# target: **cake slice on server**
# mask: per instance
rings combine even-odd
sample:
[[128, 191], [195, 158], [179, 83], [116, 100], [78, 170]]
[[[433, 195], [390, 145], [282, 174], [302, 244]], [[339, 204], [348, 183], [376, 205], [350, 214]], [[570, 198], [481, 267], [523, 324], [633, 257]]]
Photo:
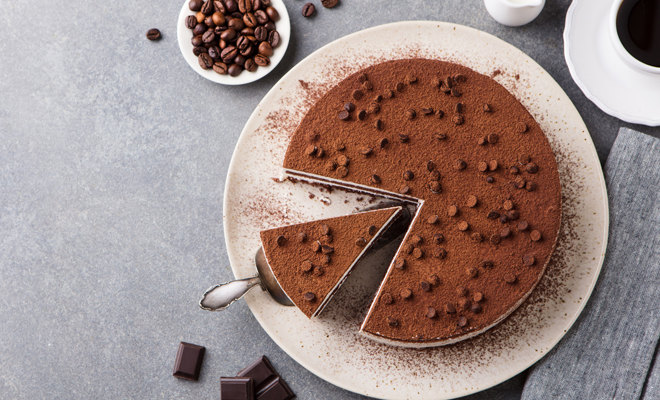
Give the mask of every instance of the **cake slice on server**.
[[292, 302], [309, 318], [319, 315], [354, 267], [384, 231], [397, 217], [402, 211], [402, 207], [391, 207], [373, 211], [369, 211], [338, 217], [308, 222], [265, 230], [260, 233], [262, 245], [266, 258], [273, 274]]

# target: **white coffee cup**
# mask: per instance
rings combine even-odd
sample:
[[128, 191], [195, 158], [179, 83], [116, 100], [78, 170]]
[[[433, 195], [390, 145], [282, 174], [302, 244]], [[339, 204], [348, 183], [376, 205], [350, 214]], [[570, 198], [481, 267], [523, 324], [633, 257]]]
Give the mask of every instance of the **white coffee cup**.
[[632, 56], [624, 47], [618, 35], [616, 23], [618, 12], [624, 0], [614, 0], [614, 1], [610, 10], [608, 25], [610, 36], [615, 51], [620, 58], [630, 66], [641, 71], [656, 74], [660, 74], [660, 67], [656, 67], [643, 63]]

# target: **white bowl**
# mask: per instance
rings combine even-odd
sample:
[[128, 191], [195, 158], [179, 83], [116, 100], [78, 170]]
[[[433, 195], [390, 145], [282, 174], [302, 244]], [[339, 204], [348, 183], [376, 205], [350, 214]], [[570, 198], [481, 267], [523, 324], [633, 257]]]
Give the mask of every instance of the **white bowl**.
[[238, 77], [233, 77], [227, 74], [223, 75], [218, 74], [212, 69], [205, 70], [201, 68], [198, 61], [198, 57], [193, 54], [193, 46], [191, 42], [193, 36], [192, 31], [186, 27], [185, 20], [187, 16], [197, 14], [189, 9], [189, 0], [185, 0], [178, 19], [177, 26], [177, 37], [179, 46], [184, 58], [194, 71], [205, 78], [214, 82], [226, 85], [240, 85], [253, 82], [265, 76], [273, 70], [279, 63], [286, 52], [289, 43], [291, 31], [289, 15], [282, 0], [271, 0], [271, 5], [276, 9], [280, 16], [279, 20], [275, 22], [277, 32], [280, 34], [281, 43], [274, 50], [273, 54], [270, 58], [270, 64], [265, 67], [258, 67], [255, 72], [243, 71]]

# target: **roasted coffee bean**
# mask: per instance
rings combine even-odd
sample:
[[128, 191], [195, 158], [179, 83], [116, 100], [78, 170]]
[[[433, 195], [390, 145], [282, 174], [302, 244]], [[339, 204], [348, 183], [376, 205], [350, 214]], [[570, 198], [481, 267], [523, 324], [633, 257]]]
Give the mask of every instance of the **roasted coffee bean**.
[[269, 17], [268, 16], [264, 10], [258, 10], [254, 12], [254, 15], [258, 23], [258, 24], [262, 25], [268, 22], [269, 21]]
[[221, 53], [221, 57], [223, 61], [224, 62], [230, 64], [238, 54], [238, 50], [233, 46], [228, 46], [228, 47], [224, 49]]
[[207, 44], [209, 44], [215, 40], [216, 38], [215, 32], [212, 30], [207, 30], [202, 36], [203, 42]]
[[279, 32], [275, 30], [274, 30], [269, 33], [268, 38], [268, 42], [273, 48], [277, 47], [280, 43], [280, 41], [281, 41]]
[[240, 66], [236, 64], [233, 64], [229, 66], [228, 71], [229, 75], [233, 77], [240, 75], [243, 70], [244, 69]]
[[198, 46], [193, 48], [193, 54], [196, 56], [198, 56], [202, 54], [203, 53], [207, 53], [208, 51], [208, 49], [202, 46]]
[[306, 292], [303, 296], [304, 300], [310, 302], [315, 300], [316, 299], [316, 295], [314, 293], [310, 292]]
[[191, 40], [191, 42], [194, 47], [198, 47], [203, 45], [204, 43], [201, 35], [195, 35]]
[[208, 54], [214, 59], [219, 59], [221, 56], [221, 49], [217, 46], [212, 46], [208, 48]]
[[223, 50], [229, 45], [226, 41], [222, 40], [219, 40], [218, 45], [222, 51]]
[[226, 9], [227, 13], [231, 13], [230, 14], [238, 11], [238, 5], [236, 1], [234, 0], [225, 0], [224, 2]]
[[259, 45], [258, 50], [259, 54], [269, 57], [273, 55], [273, 50], [269, 43], [267, 42], [261, 42]]
[[276, 28], [274, 22], [270, 21], [265, 24], [264, 25], [264, 26], [269, 32], [275, 30]]
[[215, 9], [215, 11], [224, 14], [222, 15], [227, 14], [227, 11], [223, 1], [219, 0], [217, 0], [213, 2]]
[[250, 58], [245, 61], [244, 67], [246, 71], [252, 72], [256, 71], [258, 66], [256, 64], [253, 59]]
[[270, 6], [266, 8], [266, 12], [268, 16], [271, 21], [275, 21], [279, 20], [280, 17], [278, 11], [273, 7]]
[[310, 3], [307, 3], [303, 6], [302, 11], [302, 15], [305, 17], [311, 17], [315, 12], [315, 8], [314, 4]]
[[195, 15], [198, 22], [199, 23], [203, 23], [204, 19], [205, 21], [206, 16], [200, 11]]
[[323, 7], [328, 8], [332, 8], [336, 6], [339, 2], [338, 0], [321, 0]]
[[198, 61], [201, 68], [206, 70], [211, 68], [213, 67], [214, 63], [213, 59], [207, 53], [203, 53], [198, 57]]
[[232, 29], [234, 28], [230, 28], [224, 31], [223, 31], [220, 37], [220, 39], [225, 41], [227, 42], [231, 42], [235, 40], [237, 36], [236, 30]]
[[262, 1], [260, 0], [252, 0], [252, 9], [255, 10], [260, 10], [262, 7]]
[[242, 67], [244, 67], [244, 64], [246, 60], [246, 56], [245, 58], [244, 56], [239, 54], [234, 58], [233, 62], [238, 65]]
[[214, 13], [215, 9], [213, 2], [211, 0], [207, 0], [203, 5], [200, 11], [205, 15], [211, 15]]
[[359, 120], [364, 120], [366, 118], [367, 114], [368, 113], [364, 110], [362, 110], [358, 112], [358, 116], [357, 114]]
[[243, 14], [238, 11], [237, 12], [231, 13], [230, 16], [237, 19], [242, 20], [243, 16]]
[[221, 26], [216, 26], [216, 28], [214, 30], [217, 36], [218, 36], [219, 38], [222, 33], [223, 32], [229, 28], [225, 25]]
[[228, 72], [228, 68], [226, 64], [221, 62], [216, 62], [213, 66], [213, 70], [217, 73], [223, 75], [227, 74]]
[[256, 39], [253, 35], [248, 35], [245, 37], [253, 43], [253, 45], [256, 45], [258, 41]]
[[190, 15], [186, 17], [186, 19], [185, 23], [187, 28], [193, 30], [198, 23], [196, 18], [194, 15]]
[[252, 0], [238, 0], [237, 2], [239, 11], [244, 14], [252, 11]]
[[208, 27], [202, 22], [203, 23], [198, 23], [193, 29], [193, 35], [196, 36], [200, 36], [204, 34], [208, 29]]
[[228, 27], [234, 29], [237, 33], [246, 27], [246, 25], [243, 17], [239, 18], [233, 18], [228, 21]]
[[261, 42], [262, 41], [266, 41], [268, 38], [268, 31], [263, 26], [259, 26], [254, 29], [254, 35], [257, 40]]
[[270, 63], [270, 59], [267, 57], [260, 54], [257, 54], [254, 58], [255, 61], [258, 66], [264, 67], [269, 65]]
[[245, 27], [247, 28], [242, 29], [244, 30], [241, 30], [240, 34], [249, 38], [249, 36], [254, 36], [254, 29]]
[[146, 34], [147, 39], [153, 41], [158, 40], [161, 38], [161, 34], [159, 30], [155, 28], [151, 28], [153, 29], [149, 29]]
[[243, 21], [247, 27], [253, 28], [257, 26], [258, 22], [254, 14], [250, 13], [248, 13], [243, 16]]
[[201, 10], [203, 4], [202, 0], [190, 0], [189, 5], [189, 9], [192, 11], [196, 11], [196, 12]]
[[251, 45], [251, 42], [244, 36], [239, 36], [236, 42], [236, 47], [240, 50], [244, 50], [249, 46]]
[[251, 57], [255, 52], [254, 46], [253, 45], [249, 45], [249, 46], [242, 50], [240, 50], [240, 55], [244, 56], [245, 57]]
[[213, 21], [217, 26], [224, 25], [226, 24], [226, 20], [225, 16], [221, 13], [220, 12], [216, 12], [212, 15], [212, 19]]
[[214, 29], [217, 25], [213, 20], [213, 17], [211, 16], [209, 16], [205, 18], [204, 22], [210, 29]]

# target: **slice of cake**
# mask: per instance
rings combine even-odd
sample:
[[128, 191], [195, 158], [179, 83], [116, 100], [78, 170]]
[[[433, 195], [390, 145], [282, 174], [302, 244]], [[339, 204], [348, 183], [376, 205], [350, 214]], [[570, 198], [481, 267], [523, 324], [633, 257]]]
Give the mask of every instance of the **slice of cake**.
[[378, 341], [408, 347], [426, 347], [448, 344], [474, 336], [502, 321], [526, 299], [542, 277], [555, 247], [561, 219], [561, 189], [556, 161], [548, 139], [534, 118], [516, 98], [492, 78], [457, 64], [427, 59], [406, 59], [386, 62], [368, 67], [350, 76], [331, 89], [310, 108], [292, 137], [284, 161], [285, 172], [296, 179], [417, 202], [417, 213], [392, 263], [361, 328], [363, 334]]
[[293, 303], [309, 318], [316, 316], [321, 313], [336, 291], [350, 273], [352, 269], [379, 236], [401, 212], [401, 207], [392, 207], [383, 209], [352, 214], [344, 216], [286, 226], [262, 231], [260, 235], [264, 253], [274, 276]]

